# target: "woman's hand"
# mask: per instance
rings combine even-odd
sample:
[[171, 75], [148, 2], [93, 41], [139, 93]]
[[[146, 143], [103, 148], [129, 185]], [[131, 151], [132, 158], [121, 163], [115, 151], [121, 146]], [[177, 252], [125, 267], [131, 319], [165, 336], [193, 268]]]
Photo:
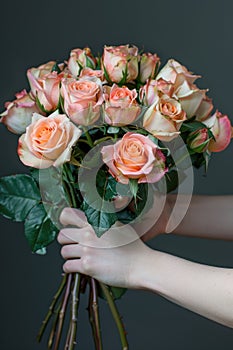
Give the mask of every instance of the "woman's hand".
[[92, 227], [89, 225], [83, 212], [77, 209], [65, 208], [62, 213], [60, 220], [64, 226], [68, 225], [75, 226], [74, 228], [65, 228], [61, 230], [58, 236], [58, 242], [63, 245], [61, 252], [63, 258], [67, 260], [63, 267], [64, 271], [68, 273], [77, 272], [91, 276], [100, 281], [110, 285], [129, 288], [140, 288], [140, 281], [143, 274], [147, 258], [151, 254], [151, 249], [142, 242], [135, 231], [131, 226], [127, 225], [116, 224], [99, 238], [96, 235]]

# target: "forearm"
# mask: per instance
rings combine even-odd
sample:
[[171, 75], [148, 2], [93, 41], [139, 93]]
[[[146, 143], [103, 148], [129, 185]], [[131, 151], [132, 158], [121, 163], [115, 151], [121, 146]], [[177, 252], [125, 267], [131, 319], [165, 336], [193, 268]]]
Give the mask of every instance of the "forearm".
[[[193, 195], [189, 208], [181, 223], [175, 229], [172, 233], [181, 235], [205, 238], [233, 240], [233, 195], [216, 196]], [[175, 202], [175, 195], [169, 195], [167, 200], [170, 212], [171, 212]], [[184, 197], [184, 201], [179, 201], [178, 211], [181, 212], [185, 210], [185, 195]]]
[[145, 257], [144, 266], [143, 270], [135, 272], [137, 281], [133, 282], [137, 287], [155, 292], [179, 305], [199, 314], [222, 324], [233, 328], [233, 270], [224, 268], [213, 267], [191, 262], [165, 253], [151, 250], [149, 254]]

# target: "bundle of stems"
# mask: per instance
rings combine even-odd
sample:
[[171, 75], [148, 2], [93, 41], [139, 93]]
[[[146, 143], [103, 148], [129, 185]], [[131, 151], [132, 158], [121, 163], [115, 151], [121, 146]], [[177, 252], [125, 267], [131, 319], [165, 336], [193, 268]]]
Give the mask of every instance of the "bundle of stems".
[[128, 350], [128, 344], [123, 323], [118, 311], [110, 288], [106, 285], [88, 276], [77, 273], [71, 274], [64, 274], [60, 285], [52, 300], [51, 304], [39, 331], [37, 338], [38, 342], [40, 342], [47, 326], [51, 320], [51, 327], [47, 343], [48, 349], [58, 350], [60, 346], [65, 318], [70, 308], [70, 317], [64, 350], [73, 350], [77, 342], [78, 313], [80, 301], [80, 293], [85, 293], [87, 285], [89, 285], [89, 301], [88, 306], [89, 320], [91, 325], [94, 342], [96, 350], [102, 350], [103, 346], [101, 334], [100, 319], [99, 315], [98, 290], [101, 290], [104, 297], [108, 304], [117, 327], [120, 338], [122, 350]]

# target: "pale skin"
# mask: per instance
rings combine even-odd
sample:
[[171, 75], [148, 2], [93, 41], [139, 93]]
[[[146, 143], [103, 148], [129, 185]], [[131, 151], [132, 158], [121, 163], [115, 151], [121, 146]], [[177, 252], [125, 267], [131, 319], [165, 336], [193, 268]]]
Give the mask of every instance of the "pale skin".
[[[229, 327], [233, 328], [233, 268], [223, 268], [205, 265], [193, 262], [149, 248], [143, 241], [165, 232], [167, 221], [176, 197], [171, 194], [167, 199], [164, 210], [154, 226], [140, 239], [135, 229], [128, 225], [121, 227], [120, 223], [104, 234], [101, 238], [97, 238], [92, 228], [87, 222], [83, 213], [78, 210], [67, 208], [62, 211], [61, 221], [64, 226], [71, 225], [75, 228], [65, 228], [60, 231], [58, 238], [59, 243], [63, 245], [61, 252], [63, 258], [67, 260], [64, 265], [64, 271], [68, 273], [79, 272], [93, 277], [100, 281], [110, 285], [136, 289], [142, 289], [154, 292], [173, 302], [201, 315]], [[174, 229], [173, 234], [216, 239], [233, 240], [233, 196], [193, 196], [188, 212], [178, 227]], [[182, 202], [179, 209], [182, 210]]]

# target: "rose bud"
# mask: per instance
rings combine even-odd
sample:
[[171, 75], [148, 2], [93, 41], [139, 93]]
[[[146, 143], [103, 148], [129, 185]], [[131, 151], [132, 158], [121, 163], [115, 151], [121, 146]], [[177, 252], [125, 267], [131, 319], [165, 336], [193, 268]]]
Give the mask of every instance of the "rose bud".
[[7, 126], [8, 130], [16, 134], [21, 134], [25, 132], [26, 128], [31, 122], [33, 113], [40, 111], [35, 102], [25, 90], [24, 90], [14, 96], [16, 96], [16, 100], [9, 102], [5, 103], [6, 110], [0, 115], [1, 117], [0, 122]]
[[167, 171], [165, 163], [166, 160], [164, 155], [160, 149], [147, 137], [140, 134], [128, 132], [123, 137], [123, 138], [112, 145], [104, 146], [101, 151], [104, 163], [106, 163], [109, 168], [109, 172], [119, 183], [128, 184], [130, 179], [137, 179], [139, 183], [151, 183], [158, 182], [164, 175]]
[[197, 130], [195, 131], [190, 133], [187, 139], [187, 143], [190, 149], [195, 152], [200, 153], [201, 153], [205, 152], [208, 148], [209, 143], [210, 139], [209, 133], [207, 128], [203, 128], [199, 130]]
[[69, 60], [68, 61], [68, 68], [72, 75], [75, 77], [79, 76], [83, 68], [88, 68], [95, 69], [96, 65], [96, 60], [94, 56], [93, 56], [90, 48], [88, 47], [87, 47], [83, 49], [78, 48], [71, 51]]
[[21, 135], [20, 140], [19, 138], [18, 153], [20, 159], [25, 165], [37, 168], [47, 168], [53, 165], [57, 167], [70, 160], [72, 148], [81, 135], [82, 131], [72, 123], [66, 115], [61, 115], [56, 111], [47, 117], [35, 113], [32, 118], [32, 123], [27, 128], [25, 134]]
[[159, 66], [160, 62], [160, 58], [155, 54], [147, 53], [145, 53], [141, 56], [140, 61], [140, 66], [139, 79], [141, 83], [144, 83], [150, 78], [154, 79], [156, 71]]
[[140, 113], [141, 109], [136, 100], [137, 94], [136, 89], [130, 90], [126, 86], [119, 87], [115, 84], [111, 87], [105, 87], [105, 106], [104, 108], [105, 120], [107, 124], [115, 126], [120, 126], [129, 124], [133, 123]]
[[137, 47], [133, 46], [134, 47], [129, 47], [129, 45], [124, 45], [120, 46], [105, 46], [102, 60], [103, 70], [105, 70], [107, 74], [106, 78], [112, 82], [125, 84], [126, 83], [136, 79], [138, 75], [138, 51]]

